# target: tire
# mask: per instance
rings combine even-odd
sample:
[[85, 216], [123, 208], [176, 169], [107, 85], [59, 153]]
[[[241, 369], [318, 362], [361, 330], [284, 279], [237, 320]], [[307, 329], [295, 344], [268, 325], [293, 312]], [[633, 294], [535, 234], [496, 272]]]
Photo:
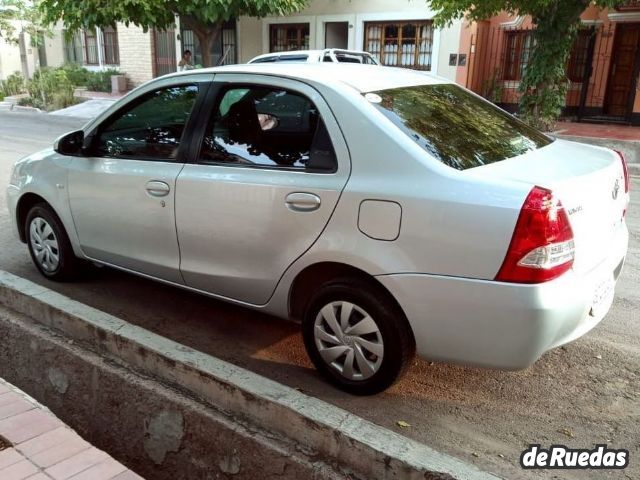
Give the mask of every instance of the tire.
[[25, 235], [29, 251], [33, 262], [43, 276], [51, 280], [60, 282], [76, 280], [81, 272], [81, 260], [76, 257], [71, 246], [68, 236], [58, 216], [45, 202], [33, 206], [27, 215], [25, 223]]
[[[324, 284], [310, 299], [303, 318], [302, 327], [306, 350], [315, 367], [335, 386], [353, 395], [371, 395], [382, 392], [395, 383], [404, 373], [415, 355], [415, 340], [405, 316], [386, 291], [374, 283], [355, 279], [338, 279]], [[335, 319], [331, 319], [331, 311]]]

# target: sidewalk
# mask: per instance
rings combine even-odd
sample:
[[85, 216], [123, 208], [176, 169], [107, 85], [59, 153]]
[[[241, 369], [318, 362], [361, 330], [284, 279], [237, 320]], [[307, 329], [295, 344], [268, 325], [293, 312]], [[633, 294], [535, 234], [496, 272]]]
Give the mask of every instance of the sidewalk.
[[92, 446], [47, 410], [18, 389], [0, 379], [0, 480], [67, 480], [134, 480], [143, 478], [134, 473], [102, 451]]
[[94, 118], [113, 105], [117, 98], [109, 98], [99, 99], [90, 99], [78, 104], [62, 109], [51, 112], [48, 114], [55, 116], [66, 116], [85, 119], [89, 120]]
[[554, 133], [565, 136], [580, 137], [615, 140], [626, 141], [640, 141], [640, 127], [634, 126], [607, 124], [575, 123], [577, 122], [559, 122]]
[[123, 97], [127, 92], [120, 94], [114, 95], [110, 93], [89, 91], [81, 89], [77, 89], [75, 93], [76, 97], [85, 98], [84, 102], [56, 111], [50, 112], [51, 115], [66, 116], [88, 119], [92, 119], [96, 117], [104, 111], [113, 105], [113, 103]]

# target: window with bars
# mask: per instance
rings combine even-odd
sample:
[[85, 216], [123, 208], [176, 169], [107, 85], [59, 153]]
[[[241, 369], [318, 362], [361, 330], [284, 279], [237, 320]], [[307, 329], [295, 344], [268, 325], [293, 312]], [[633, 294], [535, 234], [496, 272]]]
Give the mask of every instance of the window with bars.
[[572, 48], [567, 68], [567, 76], [571, 82], [578, 83], [582, 83], [586, 72], [588, 51], [591, 38], [591, 31], [587, 29], [580, 30]]
[[95, 29], [82, 30], [75, 33], [70, 37], [66, 38], [65, 43], [65, 60], [72, 63], [88, 65], [99, 65], [99, 54], [98, 49], [102, 48], [103, 60], [104, 65], [119, 65], [119, 49], [117, 28], [112, 27], [107, 27], [102, 30], [103, 43], [99, 44]]
[[309, 49], [310, 28], [308, 24], [270, 24], [270, 52], [277, 52], [297, 50], [305, 50]]
[[521, 30], [519, 31], [512, 31], [506, 32], [505, 59], [505, 63], [503, 75], [503, 80], [520, 81], [523, 76], [530, 59], [532, 48], [534, 44], [534, 40], [532, 31]]
[[82, 37], [82, 32], [76, 32], [72, 35], [69, 35], [65, 30], [65, 61], [70, 63], [83, 64], [84, 62], [84, 51]]
[[84, 30], [84, 63], [87, 65], [98, 65], [99, 61], [98, 52], [97, 37], [95, 29]]
[[[521, 80], [528, 65], [535, 42], [533, 35], [533, 31], [511, 31], [506, 33], [505, 58], [505, 63], [503, 77], [504, 80], [518, 81]], [[588, 50], [591, 32], [587, 28], [579, 31], [578, 36], [573, 45], [567, 66], [567, 76], [571, 82], [579, 83], [583, 81], [587, 65]]]
[[104, 63], [108, 65], [119, 65], [119, 53], [118, 36], [117, 29], [112, 27], [107, 27], [103, 29], [103, 36], [104, 44], [103, 42]]
[[404, 21], [400, 22], [365, 22], [365, 32], [364, 49], [377, 57], [383, 65], [431, 71], [432, 62], [434, 29], [432, 21]]

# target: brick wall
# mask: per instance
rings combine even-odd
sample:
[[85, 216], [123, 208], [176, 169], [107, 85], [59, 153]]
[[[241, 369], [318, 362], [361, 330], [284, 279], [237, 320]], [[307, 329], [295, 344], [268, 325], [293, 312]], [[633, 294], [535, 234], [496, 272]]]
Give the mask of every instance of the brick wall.
[[117, 25], [120, 62], [120, 70], [125, 73], [131, 86], [136, 86], [153, 78], [153, 61], [152, 38], [151, 30], [145, 33], [142, 28], [132, 25], [126, 26], [122, 24]]

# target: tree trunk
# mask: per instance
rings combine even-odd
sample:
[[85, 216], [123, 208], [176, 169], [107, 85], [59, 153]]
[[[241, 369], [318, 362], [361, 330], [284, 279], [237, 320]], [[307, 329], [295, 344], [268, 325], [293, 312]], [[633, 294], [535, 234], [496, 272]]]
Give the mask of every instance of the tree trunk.
[[535, 41], [528, 64], [520, 85], [521, 99], [520, 106], [523, 119], [533, 126], [542, 130], [552, 131], [565, 105], [568, 85], [566, 69], [570, 53], [578, 31], [580, 16], [589, 3], [587, 0], [557, 0], [532, 17], [536, 27], [533, 33]]

